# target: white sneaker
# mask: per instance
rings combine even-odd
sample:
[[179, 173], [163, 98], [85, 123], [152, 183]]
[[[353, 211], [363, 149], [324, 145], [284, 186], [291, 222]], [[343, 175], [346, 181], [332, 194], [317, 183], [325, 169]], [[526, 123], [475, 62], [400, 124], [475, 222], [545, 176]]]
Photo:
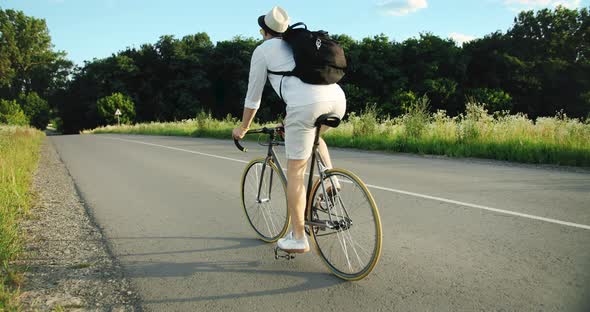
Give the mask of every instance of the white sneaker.
[[309, 251], [310, 249], [308, 241], [307, 236], [303, 239], [299, 240], [294, 239], [293, 232], [289, 232], [286, 236], [282, 238], [277, 241], [277, 245], [280, 249], [290, 253], [304, 253]]

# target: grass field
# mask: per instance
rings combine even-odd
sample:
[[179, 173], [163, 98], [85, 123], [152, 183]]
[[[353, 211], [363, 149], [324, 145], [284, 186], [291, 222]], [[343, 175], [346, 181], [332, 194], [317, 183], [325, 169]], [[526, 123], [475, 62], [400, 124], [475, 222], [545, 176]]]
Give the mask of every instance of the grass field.
[[[525, 115], [493, 114], [488, 113], [483, 105], [475, 103], [467, 103], [466, 113], [455, 117], [448, 117], [444, 111], [429, 114], [427, 100], [419, 100], [410, 107], [405, 115], [395, 118], [380, 118], [375, 108], [368, 108], [359, 115], [352, 114], [337, 128], [325, 133], [324, 138], [329, 146], [411, 153], [484, 158], [530, 163], [553, 164], [590, 167], [590, 122], [572, 118], [560, 113], [553, 117], [543, 117], [534, 121], [529, 119]], [[142, 124], [100, 127], [83, 133], [115, 133], [190, 136], [198, 137], [230, 138], [232, 128], [238, 125], [238, 120], [229, 116], [222, 120], [216, 120], [201, 112], [196, 118], [179, 122]], [[261, 126], [256, 124], [250, 128]]]
[[17, 223], [28, 213], [33, 197], [31, 191], [31, 185], [33, 174], [38, 164], [40, 144], [44, 135], [42, 132], [29, 128], [0, 125], [0, 311], [18, 311], [18, 304], [16, 297], [19, 285], [22, 281], [22, 275], [17, 269], [10, 266], [10, 262], [16, 258], [21, 251], [22, 243], [22, 237]]

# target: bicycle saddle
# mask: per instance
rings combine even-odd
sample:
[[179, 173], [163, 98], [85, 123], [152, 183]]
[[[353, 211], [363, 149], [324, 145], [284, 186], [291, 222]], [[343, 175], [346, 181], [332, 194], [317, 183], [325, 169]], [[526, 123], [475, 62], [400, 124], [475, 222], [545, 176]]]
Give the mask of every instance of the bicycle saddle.
[[335, 128], [336, 127], [340, 124], [341, 120], [339, 116], [337, 114], [333, 113], [328, 113], [330, 114], [325, 114], [318, 117], [314, 125], [317, 127], [324, 125]]

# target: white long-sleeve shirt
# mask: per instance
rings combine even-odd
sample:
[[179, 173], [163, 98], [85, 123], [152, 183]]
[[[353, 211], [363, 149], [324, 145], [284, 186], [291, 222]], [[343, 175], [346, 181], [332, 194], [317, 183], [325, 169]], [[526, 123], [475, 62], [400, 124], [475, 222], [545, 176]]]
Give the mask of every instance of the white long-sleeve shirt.
[[[278, 38], [273, 38], [264, 42], [255, 49], [252, 56], [250, 68], [248, 88], [244, 106], [253, 109], [258, 109], [260, 105], [262, 94], [267, 77], [268, 77], [275, 92], [280, 95], [281, 75], [268, 74], [266, 70], [277, 71], [290, 71], [294, 69], [295, 63], [292, 50], [286, 42]], [[282, 95], [286, 105], [291, 107], [300, 106], [316, 103], [345, 100], [344, 93], [338, 84], [324, 85], [313, 85], [302, 82], [298, 77], [292, 76], [284, 76], [282, 84]]]

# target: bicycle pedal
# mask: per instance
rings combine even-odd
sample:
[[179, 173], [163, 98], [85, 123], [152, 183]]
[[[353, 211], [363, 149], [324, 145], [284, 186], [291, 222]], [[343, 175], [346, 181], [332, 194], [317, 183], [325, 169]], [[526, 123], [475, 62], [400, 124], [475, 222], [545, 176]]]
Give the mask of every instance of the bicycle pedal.
[[278, 247], [275, 247], [274, 251], [275, 257], [276, 260], [281, 259], [290, 260], [295, 258], [295, 255], [290, 253], [283, 250]]

